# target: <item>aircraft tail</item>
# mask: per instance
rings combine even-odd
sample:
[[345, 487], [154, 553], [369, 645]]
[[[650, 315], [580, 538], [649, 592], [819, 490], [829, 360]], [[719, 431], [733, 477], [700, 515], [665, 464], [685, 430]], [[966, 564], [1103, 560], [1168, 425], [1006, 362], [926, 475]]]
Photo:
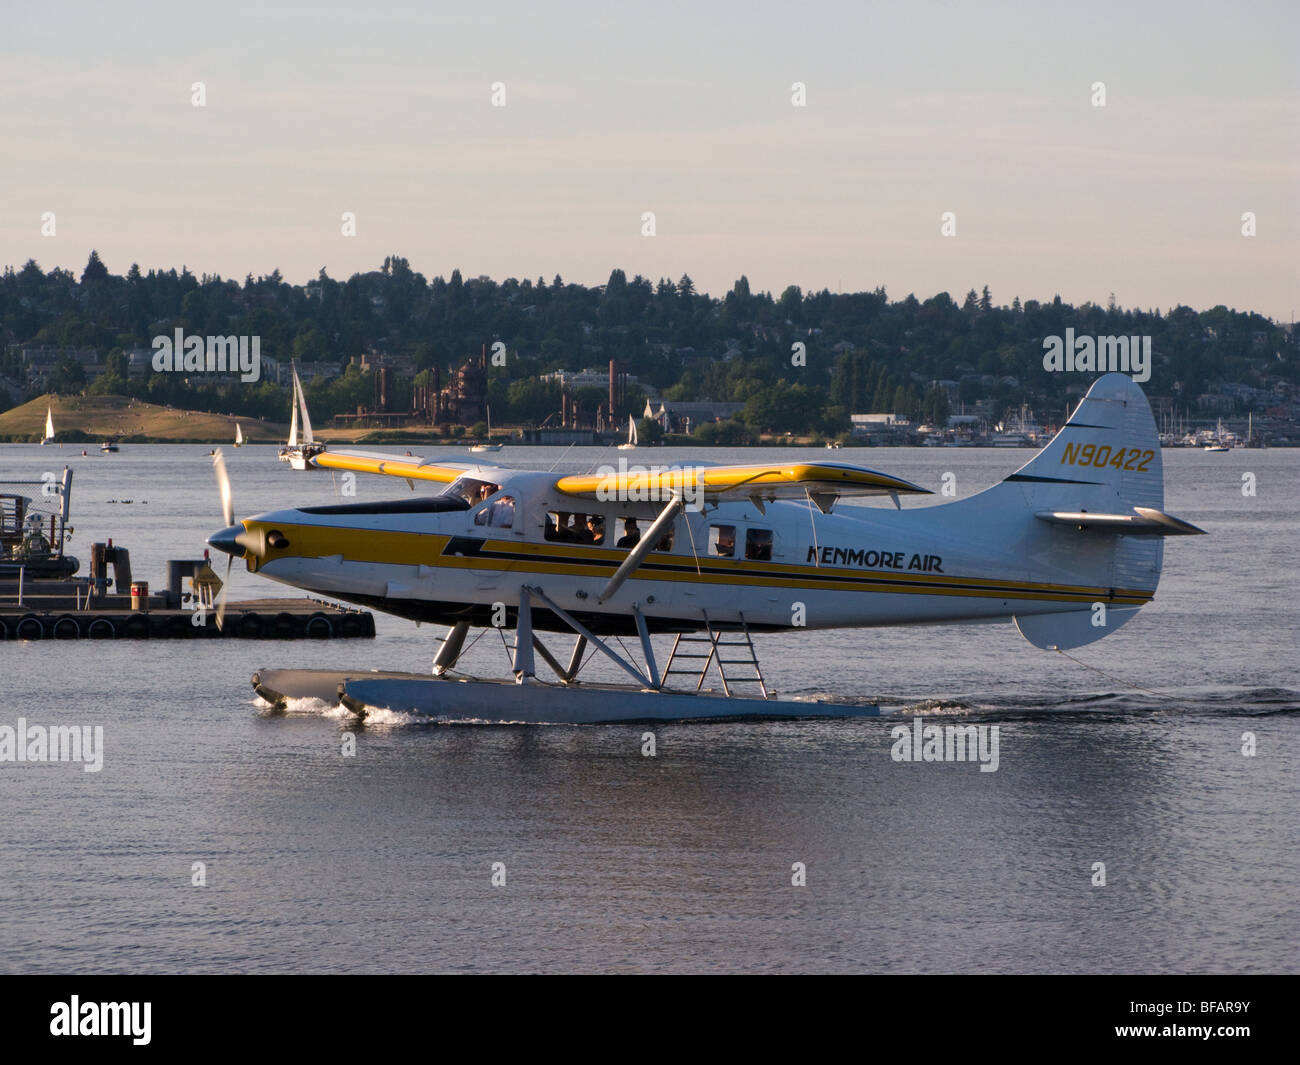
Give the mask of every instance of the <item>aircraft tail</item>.
[[1021, 548], [1025, 558], [1048, 568], [1061, 582], [1108, 589], [1108, 594], [1091, 605], [1085, 604], [1059, 612], [1016, 616], [1020, 634], [1037, 647], [1065, 650], [1098, 640], [1131, 618], [1156, 589], [1162, 564], [1164, 536], [1202, 532], [1196, 527], [1164, 513], [1164, 488], [1160, 443], [1151, 409], [1141, 389], [1126, 374], [1110, 373], [1098, 378], [1056, 437], [1028, 463], [990, 492], [1018, 494], [1031, 517]]

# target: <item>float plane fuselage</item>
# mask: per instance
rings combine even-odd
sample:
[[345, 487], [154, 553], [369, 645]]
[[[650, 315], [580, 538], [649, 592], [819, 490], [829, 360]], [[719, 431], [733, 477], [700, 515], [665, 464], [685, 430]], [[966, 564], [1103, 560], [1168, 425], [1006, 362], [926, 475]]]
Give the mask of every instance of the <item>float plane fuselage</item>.
[[[1164, 513], [1160, 446], [1147, 400], [1129, 377], [1110, 373], [1098, 379], [1055, 439], [1012, 476], [976, 495], [936, 505], [901, 510], [899, 497], [928, 490], [886, 473], [837, 463], [793, 462], [640, 469], [621, 463], [586, 475], [560, 475], [498, 466], [323, 449], [308, 458], [313, 467], [378, 474], [437, 484], [437, 491], [390, 501], [337, 503], [260, 513], [213, 535], [211, 545], [246, 561], [249, 570], [288, 585], [418, 621], [514, 626], [525, 600], [533, 629], [571, 629], [574, 621], [594, 635], [736, 627], [767, 631], [1014, 619], [1025, 638], [1039, 647], [1070, 648], [1102, 638], [1155, 596], [1165, 536], [1201, 531]], [[892, 498], [893, 508], [843, 505], [848, 498]]]

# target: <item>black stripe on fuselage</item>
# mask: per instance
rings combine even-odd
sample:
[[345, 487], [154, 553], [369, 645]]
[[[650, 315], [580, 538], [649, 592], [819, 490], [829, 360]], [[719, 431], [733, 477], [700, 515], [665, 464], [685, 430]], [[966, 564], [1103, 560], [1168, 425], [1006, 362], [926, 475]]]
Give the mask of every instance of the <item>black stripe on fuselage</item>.
[[[388, 597], [320, 589], [320, 594], [410, 620], [451, 626], [462, 620], [475, 627], [490, 628], [501, 618], [492, 604], [467, 604], [448, 601]], [[570, 611], [569, 615], [598, 636], [637, 636], [638, 632], [635, 616], [627, 614]], [[645, 616], [648, 631], [656, 633], [695, 632], [706, 628], [703, 618], [666, 618]], [[539, 631], [573, 633], [572, 628], [552, 611], [534, 603], [531, 613], [532, 628]], [[787, 631], [792, 625], [751, 624], [747, 625], [750, 632], [768, 632]], [[504, 629], [517, 628], [518, 609], [507, 605]], [[716, 631], [737, 631], [741, 626], [714, 620], [711, 627]]]

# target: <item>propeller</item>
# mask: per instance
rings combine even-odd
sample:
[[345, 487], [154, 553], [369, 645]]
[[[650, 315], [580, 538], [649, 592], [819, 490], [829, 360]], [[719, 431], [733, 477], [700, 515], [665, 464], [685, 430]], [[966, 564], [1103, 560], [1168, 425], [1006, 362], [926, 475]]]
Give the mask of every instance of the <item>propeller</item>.
[[[223, 520], [227, 528], [234, 525], [234, 506], [232, 486], [221, 449], [217, 448], [213, 455], [213, 462], [221, 503]], [[228, 552], [224, 581], [218, 599], [215, 619], [219, 632], [223, 630], [224, 617], [227, 595], [229, 588], [234, 555]]]

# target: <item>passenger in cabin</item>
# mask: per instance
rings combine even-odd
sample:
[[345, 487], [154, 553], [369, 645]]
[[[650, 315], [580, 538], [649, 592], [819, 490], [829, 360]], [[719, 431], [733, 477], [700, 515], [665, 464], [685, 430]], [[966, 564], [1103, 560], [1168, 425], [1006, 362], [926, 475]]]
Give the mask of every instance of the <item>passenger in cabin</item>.
[[752, 560], [771, 561], [773, 535], [771, 530], [752, 528], [747, 530], [746, 541], [745, 558]]
[[498, 528], [511, 528], [514, 520], [515, 502], [513, 497], [503, 496], [488, 507], [490, 512], [489, 525]]
[[570, 515], [569, 531], [574, 541], [581, 543], [593, 543], [593, 538], [587, 527], [585, 515], [575, 512]]
[[604, 521], [603, 517], [596, 515], [588, 515], [586, 525], [587, 532], [590, 538], [589, 542], [597, 546], [602, 546], [605, 540]]
[[572, 520], [574, 516], [568, 512], [556, 512], [556, 526], [553, 538], [560, 542], [579, 542], [575, 532], [572, 527]]
[[633, 518], [628, 517], [624, 519], [623, 529], [624, 535], [616, 542], [616, 547], [621, 548], [630, 548], [635, 546], [639, 543], [640, 537], [637, 521]]

